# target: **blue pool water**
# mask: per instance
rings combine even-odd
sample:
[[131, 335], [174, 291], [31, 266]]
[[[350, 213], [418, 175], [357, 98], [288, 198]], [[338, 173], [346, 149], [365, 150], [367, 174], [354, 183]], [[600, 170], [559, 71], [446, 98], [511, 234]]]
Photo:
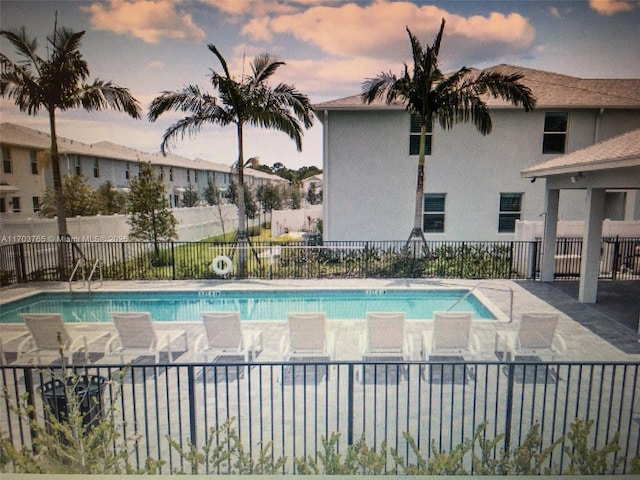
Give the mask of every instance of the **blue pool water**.
[[[287, 312], [325, 312], [328, 319], [365, 319], [367, 311], [404, 311], [407, 319], [431, 319], [434, 311], [446, 311], [467, 294], [467, 290], [392, 290], [301, 290], [168, 292], [164, 291], [144, 292], [96, 292], [89, 295], [85, 293], [42, 293], [0, 306], [0, 323], [22, 322], [19, 313], [36, 313], [55, 312], [62, 313], [65, 321], [102, 322], [112, 322], [109, 312], [130, 311], [148, 311], [157, 321], [199, 321], [201, 311], [239, 311], [243, 320], [285, 320]], [[491, 312], [473, 295], [469, 295], [455, 307], [453, 311], [473, 311], [475, 319], [495, 319]]]

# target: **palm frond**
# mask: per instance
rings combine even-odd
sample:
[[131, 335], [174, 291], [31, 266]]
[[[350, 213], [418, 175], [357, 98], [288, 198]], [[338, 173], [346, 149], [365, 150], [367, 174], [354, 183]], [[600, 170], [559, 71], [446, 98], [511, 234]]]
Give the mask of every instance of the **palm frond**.
[[476, 80], [476, 83], [485, 87], [489, 94], [496, 98], [500, 98], [517, 106], [523, 106], [526, 112], [535, 108], [536, 100], [530, 88], [519, 81], [524, 77], [519, 74], [503, 74], [493, 71], [482, 71]]
[[208, 48], [218, 59], [220, 63], [227, 78], [231, 78], [227, 64], [226, 60], [224, 58], [215, 45], [211, 44], [208, 44]]
[[36, 38], [29, 38], [24, 27], [22, 27], [20, 31], [14, 32], [4, 30], [0, 31], [0, 35], [6, 38], [13, 45], [16, 50], [16, 53], [26, 61], [36, 67], [42, 60], [38, 57], [36, 53], [38, 46], [38, 42]]
[[279, 67], [285, 65], [285, 62], [274, 59], [268, 54], [263, 54], [254, 58], [252, 65], [253, 76], [250, 80], [255, 83], [259, 83], [266, 82], [276, 71]]
[[369, 78], [364, 81], [362, 85], [362, 91], [361, 95], [363, 102], [371, 104], [374, 101], [383, 97], [387, 92], [393, 88], [397, 81], [396, 76], [390, 72], [387, 73], [383, 72], [374, 78]]
[[78, 98], [79, 102], [86, 111], [101, 110], [108, 107], [118, 111], [123, 111], [133, 118], [137, 119], [141, 117], [141, 109], [139, 103], [130, 93], [128, 89], [121, 87], [110, 82], [106, 82], [96, 79], [92, 85], [83, 85], [80, 90]]
[[437, 35], [431, 48], [436, 57], [439, 55], [439, 52], [444, 30], [445, 24], [445, 20], [443, 17], [439, 31]]
[[168, 111], [176, 111], [198, 113], [204, 109], [205, 105], [218, 103], [216, 98], [200, 90], [199, 86], [189, 85], [177, 92], [167, 91], [163, 91], [161, 95], [153, 99], [149, 108], [148, 118], [151, 122], [157, 120], [159, 116]]

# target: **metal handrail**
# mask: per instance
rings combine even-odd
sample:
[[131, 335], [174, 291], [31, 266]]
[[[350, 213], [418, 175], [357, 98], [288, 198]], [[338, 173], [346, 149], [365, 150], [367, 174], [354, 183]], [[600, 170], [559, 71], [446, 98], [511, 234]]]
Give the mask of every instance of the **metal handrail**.
[[[488, 290], [503, 291], [509, 291], [510, 296], [509, 307], [509, 323], [513, 323], [513, 297], [514, 291], [510, 286], [498, 283], [488, 281], [484, 281], [478, 283], [472, 288], [462, 297], [451, 306], [447, 311], [450, 311], [467, 298], [476, 290], [483, 286]], [[504, 290], [496, 287], [501, 286], [505, 287]]]
[[70, 294], [72, 291], [72, 282], [79, 268], [81, 268], [82, 276], [82, 285], [83, 287], [86, 282], [85, 273], [85, 262], [84, 258], [78, 260], [70, 276], [68, 281], [69, 283], [69, 288]]
[[100, 286], [104, 285], [103, 284], [103, 282], [102, 261], [98, 259], [94, 264], [92, 268], [91, 272], [88, 278], [88, 288], [89, 294], [91, 291], [91, 282], [97, 268], [99, 271]]

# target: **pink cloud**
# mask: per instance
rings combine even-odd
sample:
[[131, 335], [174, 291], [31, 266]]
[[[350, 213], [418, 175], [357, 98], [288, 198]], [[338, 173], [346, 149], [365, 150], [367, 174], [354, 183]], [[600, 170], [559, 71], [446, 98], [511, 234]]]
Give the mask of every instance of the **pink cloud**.
[[447, 22], [445, 33], [448, 38], [454, 37], [474, 45], [489, 45], [499, 43], [508, 50], [527, 48], [532, 44], [535, 37], [535, 30], [526, 18], [516, 13], [506, 15], [494, 12], [485, 17], [475, 16], [468, 18], [452, 14], [436, 6], [425, 5], [421, 6], [408, 2], [390, 2], [380, 0], [370, 4], [349, 3], [338, 6], [316, 6], [299, 13], [254, 18], [242, 29], [242, 33], [256, 40], [269, 41], [274, 34], [291, 34], [300, 40], [316, 45], [326, 52], [338, 56], [356, 56], [397, 57], [398, 53], [407, 51], [407, 41], [403, 26], [409, 26], [414, 34], [424, 41], [431, 43], [443, 17]]
[[205, 40], [205, 32], [194, 23], [191, 15], [180, 13], [178, 9], [178, 4], [169, 0], [152, 1], [146, 0], [135, 1], [123, 0], [112, 0], [108, 3], [94, 3], [81, 9], [91, 15], [91, 23], [94, 29], [111, 32], [122, 35], [129, 34], [148, 43], [157, 43], [164, 38], [195, 41], [199, 42]]
[[621, 12], [630, 11], [634, 9], [635, 7], [632, 2], [623, 0], [590, 0], [589, 3], [590, 7], [597, 12], [602, 15], [610, 16]]

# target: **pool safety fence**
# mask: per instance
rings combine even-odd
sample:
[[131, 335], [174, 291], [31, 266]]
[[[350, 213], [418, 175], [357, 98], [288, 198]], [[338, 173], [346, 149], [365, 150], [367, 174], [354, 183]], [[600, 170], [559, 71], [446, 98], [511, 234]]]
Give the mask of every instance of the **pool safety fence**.
[[[539, 277], [542, 254], [541, 239], [529, 242], [463, 242], [433, 241], [421, 242], [383, 241], [294, 243], [254, 242], [244, 244], [212, 242], [35, 242], [0, 245], [0, 285], [48, 280], [68, 280], [74, 267], [80, 262], [86, 262], [85, 268], [78, 271], [89, 273], [96, 264], [100, 265], [101, 278], [116, 280], [240, 278], [239, 264], [241, 257], [245, 263], [244, 276], [250, 278], [454, 278], [477, 279], [533, 279]], [[603, 238], [600, 271], [600, 279], [628, 280], [640, 278], [640, 238], [616, 238]], [[576, 279], [580, 274], [582, 239], [557, 239], [555, 258], [556, 277], [560, 279]], [[74, 280], [85, 281], [81, 274], [76, 274]]]
[[[616, 438], [620, 448], [609, 456], [610, 466], [619, 461], [618, 473], [630, 472], [632, 459], [640, 455], [640, 362], [612, 363], [543, 363], [521, 358], [514, 362], [387, 362], [245, 363], [159, 364], [108, 365], [84, 367], [73, 372], [86, 378], [103, 378], [102, 407], [105, 415], [121, 432], [120, 439], [137, 438], [130, 458], [138, 468], [149, 458], [164, 460], [161, 473], [188, 470], [188, 462], [169, 445], [171, 438], [187, 451], [190, 441], [199, 448], [211, 439], [216, 447], [223, 437], [213, 438], [210, 428], [220, 427], [230, 419], [246, 452], [255, 460], [267, 445], [275, 458], [287, 457], [283, 473], [296, 473], [294, 459], [312, 456], [317, 462], [323, 439], [339, 433], [337, 451], [344, 454], [349, 446], [362, 439], [368, 447], [378, 449], [385, 443], [408, 462], [417, 461], [403, 434], [409, 434], [424, 457], [432, 458], [435, 451], [447, 453], [473, 435], [477, 428], [487, 422], [481, 437], [488, 440], [500, 437], [491, 454], [498, 459], [502, 449], [512, 449], [522, 444], [533, 425], [538, 425], [541, 439], [540, 452], [562, 438], [561, 443], [542, 466], [565, 472], [571, 465], [567, 436], [575, 419], [593, 423], [587, 441], [588, 449], [602, 449]], [[0, 400], [0, 434], [18, 447], [32, 447], [34, 429], [29, 420], [46, 423], [42, 386], [72, 371], [53, 367], [5, 366], [0, 367], [0, 385], [5, 393]], [[17, 398], [25, 398], [32, 409], [25, 420], [11, 409]], [[465, 457], [465, 469], [473, 471], [472, 459]]]

